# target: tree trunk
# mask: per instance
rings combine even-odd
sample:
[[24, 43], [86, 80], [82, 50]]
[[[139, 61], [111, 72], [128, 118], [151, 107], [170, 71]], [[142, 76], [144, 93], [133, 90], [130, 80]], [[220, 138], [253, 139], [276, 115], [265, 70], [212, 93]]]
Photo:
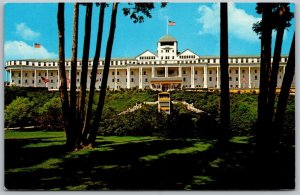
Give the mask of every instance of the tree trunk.
[[[281, 58], [281, 54], [282, 44], [285, 26], [285, 20], [284, 22], [281, 14], [279, 17], [280, 17], [277, 33], [273, 58], [272, 68], [270, 82], [268, 95], [267, 114], [267, 126], [271, 126], [272, 124], [274, 112], [274, 108], [276, 92], [277, 82], [278, 73], [280, 60]], [[284, 14], [283, 12], [279, 12], [279, 13]]]
[[72, 50], [71, 69], [71, 76], [70, 81], [71, 79], [70, 96], [70, 117], [72, 122], [71, 124], [73, 133], [76, 134], [76, 138], [77, 140], [80, 136], [80, 132], [79, 129], [76, 128], [76, 83], [77, 77], [76, 79], [77, 71], [77, 61], [78, 41], [78, 28], [79, 8], [79, 3], [74, 3], [74, 7], [73, 30], [73, 35]]
[[91, 128], [91, 132], [88, 139], [90, 144], [94, 145], [96, 138], [98, 130], [102, 115], [104, 103], [106, 93], [107, 83], [109, 71], [112, 50], [114, 39], [116, 24], [116, 19], [118, 3], [114, 3], [113, 6], [111, 19], [109, 36], [108, 39], [106, 49], [105, 62], [102, 80], [101, 87], [98, 104], [96, 112], [93, 123]]
[[261, 49], [261, 53], [260, 74], [260, 81], [258, 101], [258, 110], [257, 133], [257, 143], [258, 151], [265, 153], [261, 150], [269, 145], [268, 140], [268, 135], [270, 131], [270, 127], [267, 126], [266, 120], [267, 100], [269, 81], [270, 70], [271, 58], [271, 49], [272, 29], [271, 22], [272, 8], [272, 4], [267, 3], [263, 3], [262, 24]]
[[58, 39], [59, 45], [59, 64], [60, 82], [61, 80], [60, 89], [60, 93], [62, 105], [63, 118], [67, 141], [66, 144], [67, 150], [74, 150], [75, 145], [74, 142], [74, 137], [71, 131], [70, 126], [69, 103], [68, 99], [67, 84], [66, 78], [65, 63], [65, 50], [64, 43], [65, 39], [64, 30], [64, 3], [58, 3], [57, 21], [58, 23], [58, 35], [59, 41]]
[[89, 55], [90, 41], [91, 29], [92, 11], [93, 3], [85, 3], [87, 4], [86, 11], [85, 29], [84, 44], [83, 51], [82, 64], [82, 68], [80, 84], [79, 101], [77, 116], [78, 127], [81, 131], [82, 129], [83, 124], [85, 109], [86, 89], [87, 87], [87, 79], [88, 67]]
[[85, 118], [83, 129], [83, 140], [87, 138], [86, 137], [90, 130], [90, 121], [92, 112], [92, 108], [94, 96], [95, 86], [97, 74], [97, 69], [98, 67], [100, 54], [102, 42], [103, 27], [104, 19], [104, 15], [106, 4], [107, 3], [101, 3], [100, 8], [99, 18], [98, 29], [97, 40], [95, 54], [93, 62], [93, 66], [91, 74], [90, 90], [89, 97], [88, 106]]
[[[279, 96], [275, 118], [275, 128], [280, 131], [283, 127], [284, 118], [287, 105], [288, 97], [289, 97], [289, 93], [293, 80], [293, 79], [295, 72], [295, 32], [294, 34], [290, 50], [288, 61], [285, 69], [285, 73], [282, 84], [281, 91]], [[279, 135], [278, 131], [277, 134]]]
[[221, 93], [220, 120], [221, 130], [220, 139], [224, 141], [228, 139], [229, 128], [230, 122], [230, 108], [229, 87], [229, 83], [228, 66], [229, 68], [228, 59], [228, 18], [227, 7], [227, 3], [221, 3], [220, 18], [221, 23], [220, 24], [220, 53], [221, 75]]

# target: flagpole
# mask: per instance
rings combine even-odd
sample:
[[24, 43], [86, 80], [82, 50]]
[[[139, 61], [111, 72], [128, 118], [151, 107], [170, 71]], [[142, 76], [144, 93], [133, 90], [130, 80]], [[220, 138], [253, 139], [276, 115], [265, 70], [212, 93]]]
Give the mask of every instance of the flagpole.
[[167, 30], [167, 36], [168, 34], [168, 17], [166, 18], [167, 22], [166, 20]]

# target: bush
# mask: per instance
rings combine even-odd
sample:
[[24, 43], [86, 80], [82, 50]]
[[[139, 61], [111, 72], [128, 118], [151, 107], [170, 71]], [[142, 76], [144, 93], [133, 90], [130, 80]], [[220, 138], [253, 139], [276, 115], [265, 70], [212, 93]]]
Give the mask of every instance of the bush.
[[64, 126], [63, 121], [61, 106], [61, 102], [59, 97], [54, 97], [48, 101], [41, 107], [38, 108], [38, 115], [37, 119], [39, 126], [45, 129], [52, 130], [63, 129]]
[[7, 107], [6, 105], [5, 114], [5, 126], [8, 127], [23, 127], [27, 126], [32, 125], [33, 120], [32, 117], [32, 109], [33, 105], [28, 98], [18, 97], [16, 99], [11, 102]]

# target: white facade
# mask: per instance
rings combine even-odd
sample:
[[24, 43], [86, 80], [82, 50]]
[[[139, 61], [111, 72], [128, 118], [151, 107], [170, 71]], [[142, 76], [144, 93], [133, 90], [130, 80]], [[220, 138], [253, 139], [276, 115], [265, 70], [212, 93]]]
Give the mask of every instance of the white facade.
[[[220, 59], [217, 57], [208, 57], [200, 56], [187, 49], [182, 52], [178, 52], [178, 41], [170, 35], [166, 35], [158, 41], [156, 54], [148, 50], [133, 58], [112, 58], [107, 85], [109, 89], [134, 88], [144, 89], [147, 88], [158, 90], [165, 90], [179, 88], [220, 88]], [[46, 87], [50, 90], [59, 90], [59, 79], [58, 60], [38, 60], [11, 60], [6, 63], [6, 70], [11, 74], [10, 85], [29, 87]], [[228, 58], [229, 66], [229, 87], [232, 89], [259, 88], [260, 64], [260, 56], [232, 56]], [[277, 87], [281, 86], [282, 81], [287, 60], [287, 56], [282, 56], [279, 70]], [[99, 63], [96, 82], [96, 89], [99, 89], [101, 84], [104, 59], [100, 59]], [[77, 86], [79, 89], [82, 62], [78, 60], [77, 67]], [[66, 60], [65, 65], [67, 78], [70, 78], [70, 74], [71, 64], [70, 60]], [[90, 77], [93, 61], [90, 60], [88, 66], [88, 78], [87, 85], [89, 88], [90, 82]], [[44, 82], [43, 78], [49, 80], [49, 82]]]

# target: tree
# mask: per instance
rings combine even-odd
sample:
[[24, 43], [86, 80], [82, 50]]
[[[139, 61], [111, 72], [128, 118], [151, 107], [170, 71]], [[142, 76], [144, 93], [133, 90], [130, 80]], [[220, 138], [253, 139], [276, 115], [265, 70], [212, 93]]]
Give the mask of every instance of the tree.
[[258, 107], [258, 111], [257, 130], [256, 135], [258, 151], [265, 153], [261, 150], [271, 145], [268, 142], [267, 136], [269, 135], [270, 128], [267, 127], [266, 122], [266, 114], [267, 98], [268, 92], [269, 80], [271, 61], [271, 51], [272, 29], [272, 9], [274, 6], [274, 4], [268, 3], [258, 3], [256, 8], [257, 14], [262, 14], [262, 18], [261, 22], [254, 24], [253, 29], [260, 37], [261, 41], [261, 50], [260, 73], [260, 82], [259, 86]]
[[85, 104], [86, 98], [87, 78], [89, 59], [90, 41], [91, 29], [92, 13], [93, 3], [86, 3], [86, 11], [85, 30], [84, 41], [83, 54], [82, 61], [81, 76], [80, 83], [79, 102], [77, 114], [77, 126], [81, 131], [83, 124], [83, 122], [85, 114]]
[[107, 83], [109, 71], [111, 56], [112, 49], [113, 45], [115, 31], [116, 25], [116, 17], [117, 13], [118, 3], [113, 3], [112, 13], [110, 27], [109, 35], [106, 48], [105, 60], [104, 69], [102, 75], [102, 80], [99, 98], [97, 107], [93, 123], [91, 127], [91, 132], [88, 139], [89, 143], [92, 145], [94, 144], [101, 119], [104, 103], [106, 93]]
[[230, 109], [229, 88], [229, 82], [228, 67], [229, 67], [228, 60], [228, 18], [227, 7], [227, 3], [221, 3], [220, 16], [220, 52], [221, 74], [221, 102], [220, 100], [221, 105], [220, 118], [221, 132], [220, 139], [225, 140], [227, 136], [228, 138], [228, 133], [230, 121]]
[[72, 122], [73, 120], [72, 126], [72, 130], [75, 131], [76, 131], [76, 137], [80, 136], [80, 129], [76, 127], [76, 91], [77, 63], [78, 40], [78, 28], [79, 8], [79, 3], [74, 3], [74, 7], [73, 26], [73, 31], [72, 50], [71, 69], [71, 76], [70, 80], [71, 84], [70, 89], [70, 115]]
[[74, 150], [75, 148], [75, 143], [74, 134], [71, 130], [70, 125], [70, 119], [69, 102], [67, 88], [67, 84], [65, 66], [65, 47], [64, 23], [64, 3], [58, 3], [57, 21], [58, 25], [58, 39], [59, 45], [59, 73], [61, 83], [60, 88], [59, 87], [61, 97], [62, 109], [64, 123], [67, 141], [66, 144], [66, 149], [69, 150]]
[[99, 20], [98, 27], [97, 40], [95, 53], [93, 61], [93, 65], [91, 75], [90, 88], [89, 95], [88, 106], [84, 122], [82, 139], [84, 140], [89, 132], [90, 126], [90, 121], [92, 112], [92, 108], [94, 96], [95, 87], [97, 72], [99, 61], [101, 48], [102, 40], [103, 28], [104, 18], [104, 14], [106, 6], [107, 6], [106, 3], [101, 3], [100, 7]]
[[[289, 3], [258, 3], [256, 10], [257, 10], [257, 13], [262, 14], [262, 20], [253, 25], [253, 30], [260, 36], [261, 40], [261, 65], [260, 86], [260, 90], [258, 102], [258, 111], [257, 134], [257, 139], [258, 147], [264, 148], [266, 149], [277, 143], [272, 142], [272, 137], [274, 136], [274, 132], [271, 132], [272, 128], [269, 128], [272, 126], [274, 111], [275, 95], [277, 83], [279, 64], [281, 57], [281, 50], [283, 38], [284, 30], [291, 25], [290, 22], [294, 14], [290, 12]], [[270, 66], [271, 62], [271, 34], [273, 29], [277, 30], [277, 34], [276, 39], [273, 60], [272, 67]]]
[[[102, 35], [102, 30], [100, 18], [104, 17], [104, 8], [106, 4], [102, 3], [100, 9], [103, 9], [103, 13], [100, 11], [99, 19], [99, 26], [97, 38], [97, 47], [98, 49], [95, 54], [93, 69], [91, 76], [90, 90], [92, 94], [90, 94], [87, 112], [85, 115], [85, 103], [88, 62], [90, 39], [91, 24], [92, 8], [92, 4], [87, 3], [84, 44], [82, 64], [82, 70], [78, 106], [76, 119], [74, 122], [74, 108], [76, 105], [76, 101], [74, 104], [76, 93], [74, 89], [74, 83], [71, 96], [72, 106], [69, 106], [67, 89], [65, 68], [64, 63], [65, 59], [64, 50], [64, 4], [60, 3], [58, 11], [59, 44], [59, 55], [61, 86], [60, 88], [63, 114], [64, 121], [67, 138], [67, 148], [70, 150], [77, 150], [84, 144], [89, 145], [95, 141], [98, 130], [104, 104], [106, 88], [113, 44], [116, 22], [117, 7], [119, 3], [114, 3], [113, 6], [111, 23], [109, 37], [106, 47], [106, 55], [100, 94], [96, 115], [94, 118], [94, 122], [90, 129], [91, 109], [95, 86], [98, 61], [99, 61]], [[130, 14], [130, 17], [135, 23], [144, 21], [143, 16], [138, 14], [141, 13], [151, 18], [151, 11], [154, 7], [154, 3], [128, 3], [129, 7], [123, 9], [123, 12], [126, 16]], [[75, 50], [77, 47], [76, 35], [77, 31], [76, 24], [74, 24], [73, 35], [73, 49], [72, 61], [76, 62]], [[78, 16], [74, 13], [74, 22], [76, 22]], [[160, 7], [165, 7], [167, 3], [162, 3]], [[71, 78], [71, 80], [76, 79], [76, 75]], [[73, 125], [71, 129], [71, 120]], [[74, 7], [74, 12], [77, 11]], [[102, 13], [103, 17], [100, 17]]]
[[287, 105], [287, 101], [289, 96], [289, 94], [295, 71], [295, 32], [294, 34], [290, 50], [288, 61], [285, 70], [285, 74], [283, 79], [282, 86], [277, 105], [277, 107], [274, 124], [275, 130], [277, 130], [276, 135], [279, 135], [279, 131], [281, 131], [283, 127], [284, 118]]
[[267, 109], [267, 120], [268, 126], [271, 126], [272, 124], [274, 112], [275, 97], [276, 93], [277, 81], [279, 66], [280, 61], [281, 57], [281, 51], [283, 39], [284, 31], [287, 28], [291, 26], [290, 22], [293, 17], [293, 13], [290, 12], [290, 8], [288, 3], [278, 3], [276, 7], [275, 11], [273, 11], [273, 15], [274, 29], [277, 30], [274, 53], [273, 58], [272, 68], [269, 87]]

